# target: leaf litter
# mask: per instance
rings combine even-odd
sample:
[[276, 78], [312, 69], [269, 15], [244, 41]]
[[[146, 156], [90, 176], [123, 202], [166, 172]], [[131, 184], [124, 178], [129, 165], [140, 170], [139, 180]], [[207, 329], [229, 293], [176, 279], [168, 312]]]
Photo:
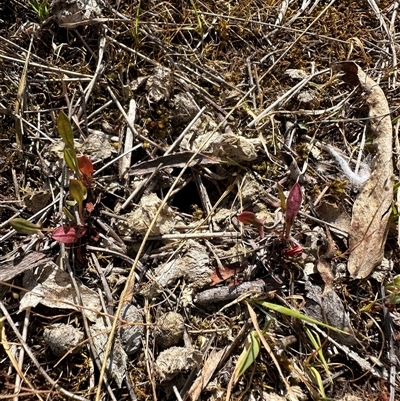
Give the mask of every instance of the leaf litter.
[[[0, 382], [7, 396], [17, 398], [26, 378], [31, 397], [34, 389], [48, 392], [51, 399], [107, 400], [184, 399], [362, 399], [366, 394], [392, 400], [398, 399], [398, 367], [393, 339], [398, 337], [398, 205], [392, 200], [398, 179], [398, 166], [392, 160], [400, 150], [398, 142], [396, 25], [397, 9], [391, 2], [302, 4], [284, 1], [276, 8], [257, 1], [239, 4], [186, 2], [179, 9], [168, 3], [142, 2], [76, 2], [24, 3], [11, 1], [0, 5], [0, 79], [2, 128], [0, 132], [1, 148], [0, 307], [8, 324], [2, 325], [2, 344], [12, 369], [4, 366]], [[12, 356], [10, 342], [27, 355]], [[334, 61], [331, 72], [326, 60]]]

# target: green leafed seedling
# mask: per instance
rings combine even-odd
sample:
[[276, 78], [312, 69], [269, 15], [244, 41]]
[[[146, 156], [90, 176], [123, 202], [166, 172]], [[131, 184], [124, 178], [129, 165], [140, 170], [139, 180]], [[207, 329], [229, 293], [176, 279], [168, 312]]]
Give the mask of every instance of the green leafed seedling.
[[21, 234], [25, 234], [29, 235], [36, 234], [42, 234], [41, 232], [41, 228], [40, 226], [22, 218], [15, 218], [10, 221], [10, 225], [12, 226], [14, 230]]
[[58, 118], [57, 125], [58, 132], [64, 143], [64, 158], [66, 163], [70, 169], [76, 173], [80, 179], [81, 174], [77, 157], [75, 149], [74, 141], [74, 137], [72, 127], [69, 119], [65, 113], [61, 111]]
[[310, 330], [309, 328], [305, 326], [304, 330], [307, 336], [311, 342], [318, 355], [321, 362], [324, 367], [325, 371], [329, 378], [330, 380], [331, 378], [331, 374], [329, 370], [328, 364], [325, 358], [323, 351], [321, 347], [321, 343], [320, 339], [318, 335], [315, 331]]
[[86, 199], [87, 195], [87, 190], [86, 188], [80, 180], [72, 179], [70, 179], [69, 188], [70, 193], [73, 199], [79, 204], [80, 204]]
[[233, 379], [232, 380], [235, 384], [238, 380], [255, 361], [260, 351], [260, 339], [256, 331], [250, 332], [245, 341], [244, 348], [237, 362], [233, 375]]

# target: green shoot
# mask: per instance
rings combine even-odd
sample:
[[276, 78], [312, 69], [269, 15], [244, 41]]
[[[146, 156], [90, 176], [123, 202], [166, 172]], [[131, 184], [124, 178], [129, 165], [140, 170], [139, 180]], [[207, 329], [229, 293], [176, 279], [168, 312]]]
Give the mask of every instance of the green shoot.
[[40, 21], [42, 21], [48, 18], [49, 16], [49, 11], [47, 5], [47, 0], [42, 0], [44, 1], [40, 2], [37, 0], [28, 0], [28, 3], [35, 12], [37, 15]]

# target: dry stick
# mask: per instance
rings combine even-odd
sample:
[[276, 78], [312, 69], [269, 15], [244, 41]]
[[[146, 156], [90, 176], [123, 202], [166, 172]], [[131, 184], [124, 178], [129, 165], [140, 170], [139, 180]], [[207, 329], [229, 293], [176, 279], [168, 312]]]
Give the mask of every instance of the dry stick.
[[[194, 178], [196, 185], [202, 204], [203, 207], [207, 214], [211, 216], [210, 211], [211, 213], [212, 206], [207, 191], [199, 174], [199, 173], [192, 171], [192, 174]], [[209, 228], [210, 232], [213, 232], [213, 220], [210, 216], [209, 224]]]
[[[310, 36], [315, 36], [319, 38], [325, 39], [342, 44], [348, 44], [348, 41], [343, 40], [316, 33], [310, 32], [306, 32], [302, 30], [288, 27], [289, 26], [282, 26], [257, 20], [249, 19], [242, 18], [224, 14], [214, 13], [201, 11], [198, 13], [207, 16], [215, 16], [224, 19], [234, 21], [243, 22], [247, 24], [252, 24], [285, 30], [290, 32], [304, 34], [304, 33]], [[287, 22], [290, 23], [291, 21]]]
[[[249, 57], [247, 57], [246, 61], [249, 79], [249, 85], [250, 87], [254, 86], [254, 81], [252, 71], [251, 56]], [[256, 98], [256, 94], [255, 91], [253, 91], [252, 96], [253, 109], [256, 110], [257, 108]]]
[[125, 209], [134, 198], [142, 191], [143, 191], [150, 182], [154, 177], [160, 170], [163, 165], [161, 162], [156, 168], [145, 180], [141, 182], [138, 186], [131, 194], [126, 200], [121, 207], [121, 210]]
[[[63, 69], [59, 68], [57, 68], [33, 62], [31, 62], [28, 64], [32, 67], [38, 67], [48, 71], [53, 72], [60, 74], [64, 74], [68, 75], [72, 77], [85, 78], [90, 78], [91, 80], [92, 76], [91, 75], [83, 74]], [[8, 60], [22, 64], [24, 64], [26, 60], [22, 60], [11, 57], [5, 56], [6, 55], [0, 53], [0, 59], [3, 59]]]
[[[392, 17], [390, 23], [389, 31], [394, 33], [395, 32], [396, 22], [397, 12], [400, 5], [400, 1], [398, 0], [394, 4], [393, 8], [393, 12]], [[397, 70], [396, 66], [397, 62], [396, 56], [397, 58], [396, 51], [393, 52], [393, 48], [392, 47], [393, 63], [394, 68], [393, 73], [393, 88], [395, 89], [397, 85], [396, 81], [397, 75]], [[391, 37], [395, 39], [395, 34]], [[393, 42], [391, 42], [392, 46]]]
[[[112, 293], [107, 280], [103, 271], [98, 261], [97, 257], [95, 253], [91, 253], [91, 258], [94, 265], [100, 277], [103, 287], [103, 289], [107, 299], [107, 303], [105, 311], [106, 312], [110, 315], [113, 315], [114, 311], [114, 301], [112, 295]], [[111, 322], [108, 316], [106, 318], [108, 322], [109, 326], [111, 326]]]
[[[25, 313], [24, 324], [22, 333], [22, 337], [26, 342], [28, 331], [29, 321], [31, 309], [30, 307], [26, 309]], [[21, 386], [21, 382], [22, 378], [20, 375], [16, 375], [15, 386], [14, 393], [17, 394], [20, 392]], [[24, 348], [21, 348], [18, 357], [18, 364], [22, 372], [22, 367], [24, 359]], [[18, 401], [19, 397], [18, 396], [14, 397], [14, 401]]]
[[[380, 26], [383, 27], [389, 40], [389, 45], [392, 52], [392, 59], [393, 77], [394, 79], [392, 88], [394, 89], [396, 87], [397, 67], [396, 69], [397, 63], [396, 46], [395, 48], [396, 43], [392, 34], [389, 28], [387, 27], [385, 19], [382, 14], [382, 13], [379, 9], [378, 5], [376, 4], [375, 0], [368, 0], [368, 2], [375, 13], [377, 18], [380, 22]], [[396, 3], [398, 6], [398, 1]]]
[[[154, 354], [151, 354], [149, 346], [150, 338], [150, 332], [149, 328], [152, 322], [149, 305], [147, 296], [144, 301], [144, 309], [143, 307], [145, 322], [145, 336], [144, 349], [146, 369], [148, 374], [148, 376], [153, 394], [153, 401], [157, 401], [157, 396], [155, 379], [154, 374]], [[151, 355], [153, 357], [151, 360]]]
[[[32, 36], [27, 53], [26, 58], [21, 76], [17, 94], [17, 98], [15, 104], [15, 114], [22, 116], [24, 109], [25, 103], [24, 105], [24, 100], [26, 93], [25, 94], [26, 89], [27, 73], [31, 51], [32, 46], [33, 42], [33, 36]], [[23, 124], [20, 119], [16, 121], [16, 141], [17, 149], [22, 150], [23, 130]]]
[[74, 400], [81, 401], [89, 401], [85, 398], [72, 393], [62, 387], [48, 375], [39, 362], [31, 350], [23, 339], [20, 333], [14, 323], [7, 309], [4, 305], [0, 299], [0, 308], [3, 314], [6, 318], [10, 326], [14, 332], [20, 343], [31, 360], [38, 370], [39, 372], [50, 385], [55, 388], [63, 394], [68, 397]]
[[[133, 297], [133, 287], [136, 267], [152, 230], [161, 212], [164, 208], [174, 189], [191, 163], [206, 145], [215, 133], [219, 130], [222, 125], [222, 121], [207, 137], [198, 149], [188, 161], [174, 181], [166, 195], [162, 201], [146, 232], [136, 256], [122, 293], [120, 299], [108, 340], [101, 371], [99, 379], [99, 385], [96, 394], [95, 401], [100, 401], [101, 395], [101, 387], [107, 364], [107, 360], [110, 354], [113, 344], [114, 337], [116, 332], [119, 316], [123, 306], [127, 302]], [[239, 101], [231, 110], [228, 114], [226, 118], [232, 114], [240, 105], [248, 95], [252, 92], [254, 88], [251, 88]]]
[[118, 108], [125, 119], [129, 127], [134, 134], [143, 141], [149, 143], [158, 149], [162, 151], [164, 150], [164, 149], [153, 141], [138, 133], [136, 129], [134, 127], [124, 109], [109, 86], [107, 86], [107, 89]]
[[[22, 378], [26, 382], [28, 386], [37, 397], [42, 401], [44, 400], [38, 395], [38, 392], [27, 378], [22, 371], [11, 350], [12, 350], [11, 346], [7, 339], [5, 332], [3, 321], [4, 321], [4, 317], [1, 317], [0, 322], [0, 343], [9, 358], [10, 361], [16, 372], [18, 377]], [[1, 395], [0, 398], [1, 400]]]
[[97, 170], [93, 173], [93, 177], [97, 176], [98, 174], [120, 159], [124, 157], [125, 155], [134, 151], [142, 147], [142, 144], [139, 144], [134, 147], [130, 149], [118, 156], [114, 158], [109, 162], [104, 165], [104, 166]]
[[377, 364], [371, 365], [367, 360], [363, 358], [355, 352], [350, 349], [351, 348], [338, 342], [331, 337], [326, 332], [316, 325], [310, 324], [311, 327], [325, 338], [329, 340], [332, 344], [342, 351], [344, 356], [345, 355], [349, 358], [353, 359], [360, 367], [364, 372], [368, 373], [370, 372], [373, 376], [382, 379], [386, 379], [383, 373], [373, 367]]
[[[133, 141], [134, 139], [132, 130], [127, 126], [126, 131], [124, 145], [124, 152], [126, 155], [120, 160], [119, 167], [119, 176], [125, 180], [128, 180], [129, 178], [127, 174], [127, 171], [131, 165], [131, 156], [132, 156], [131, 152], [127, 152], [133, 147]], [[136, 111], [137, 107], [135, 99], [131, 99], [129, 103], [128, 118], [131, 124], [134, 125], [136, 117]]]
[[[31, 222], [35, 221], [38, 216], [42, 216], [47, 210], [56, 204], [59, 200], [59, 194], [58, 196], [55, 201], [54, 201], [49, 205], [48, 205], [35, 214], [29, 218], [27, 220]], [[2, 237], [0, 239], [0, 243], [2, 243], [8, 239], [14, 236], [17, 232], [13, 229], [6, 234]], [[11, 219], [11, 218], [7, 221], [9, 222]], [[21, 213], [20, 211], [19, 214]]]
[[196, 115], [183, 131], [179, 136], [171, 145], [168, 150], [164, 153], [164, 156], [169, 155], [182, 140], [190, 129], [191, 129], [194, 124], [198, 119], [204, 112], [206, 108], [205, 105]]
[[[383, 302], [382, 310], [384, 319], [384, 326], [386, 333], [387, 354], [387, 358], [389, 361], [390, 368], [389, 371], [389, 389], [390, 387], [389, 396], [389, 401], [395, 401], [396, 379], [396, 366], [398, 362], [395, 352], [393, 339], [395, 334], [393, 330], [393, 322], [390, 314], [387, 308]], [[381, 294], [381, 298], [384, 299], [386, 295], [385, 290], [385, 286], [381, 282], [381, 286], [380, 290]], [[378, 360], [383, 352], [383, 348], [380, 354]], [[384, 342], [383, 340], [382, 348], [384, 347]], [[378, 329], [380, 329], [379, 325], [377, 324]], [[385, 337], [382, 332], [383, 339]]]
[[289, 0], [283, 0], [280, 8], [279, 13], [274, 24], [279, 26], [282, 24], [283, 20], [288, 8], [289, 2]]

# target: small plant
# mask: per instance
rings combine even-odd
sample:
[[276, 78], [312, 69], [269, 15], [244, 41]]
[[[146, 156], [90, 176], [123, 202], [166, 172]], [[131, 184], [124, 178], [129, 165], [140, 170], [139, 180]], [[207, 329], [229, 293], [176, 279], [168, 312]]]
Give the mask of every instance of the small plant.
[[[281, 185], [277, 184], [281, 204], [281, 208], [285, 213], [283, 232], [279, 235], [282, 240], [287, 246], [284, 252], [285, 256], [296, 257], [301, 256], [303, 248], [290, 234], [294, 221], [300, 209], [302, 201], [302, 191], [299, 184], [295, 183], [291, 189], [286, 200]], [[244, 211], [237, 216], [237, 219], [243, 224], [254, 225], [259, 229], [260, 238], [264, 238], [265, 234], [264, 229], [264, 225], [265, 219], [258, 219], [254, 213], [249, 211]]]
[[67, 201], [63, 211], [66, 218], [66, 223], [54, 229], [43, 228], [22, 218], [17, 218], [10, 221], [11, 226], [18, 232], [22, 234], [36, 234], [43, 236], [42, 231], [52, 231], [52, 238], [60, 243], [69, 244], [73, 243], [86, 234], [87, 228], [85, 221], [86, 215], [85, 211], [89, 213], [93, 212], [94, 206], [92, 202], [86, 202], [89, 190], [91, 192], [93, 181], [92, 175], [94, 171], [92, 163], [87, 156], [83, 156], [77, 157], [74, 142], [74, 138], [71, 124], [65, 113], [61, 111], [57, 123], [58, 132], [64, 143], [64, 147], [63, 154], [65, 162], [77, 178], [71, 178], [69, 184], [69, 194], [72, 199]]
[[28, 3], [35, 12], [37, 15], [40, 21], [42, 21], [48, 18], [49, 16], [49, 11], [47, 5], [47, 0], [42, 0], [44, 1], [40, 2], [37, 0], [28, 0]]

